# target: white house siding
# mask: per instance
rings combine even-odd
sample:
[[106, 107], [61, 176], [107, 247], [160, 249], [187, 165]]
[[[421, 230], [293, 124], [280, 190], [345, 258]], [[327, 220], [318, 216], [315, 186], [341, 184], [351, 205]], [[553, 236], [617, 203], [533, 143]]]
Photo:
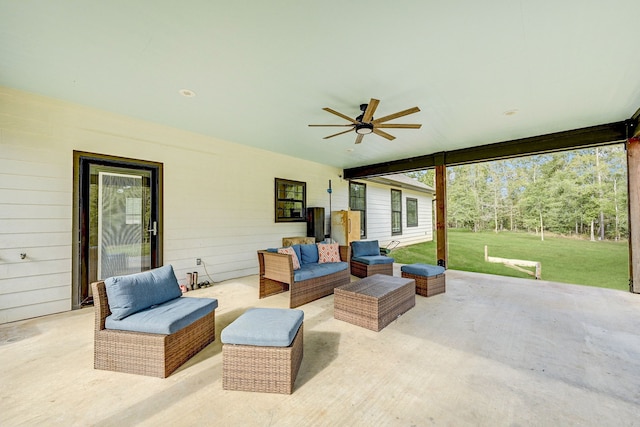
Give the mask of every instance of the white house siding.
[[[72, 244], [73, 150], [161, 162], [164, 166], [164, 263], [173, 265], [179, 280], [185, 280], [186, 272], [197, 271], [202, 279], [207, 279], [203, 266], [195, 266], [195, 258], [201, 258], [214, 282], [257, 273], [257, 249], [279, 246], [282, 237], [306, 235], [306, 223], [274, 223], [274, 177], [307, 182], [307, 206], [321, 206], [329, 213], [328, 180], [332, 180], [334, 210], [347, 208], [349, 184], [339, 178], [341, 170], [323, 165], [248, 147], [160, 125], [0, 87], [0, 324], [72, 309]], [[28, 254], [24, 260], [20, 258], [20, 253]]]
[[[433, 193], [427, 193], [397, 186], [389, 186], [368, 181], [357, 181], [366, 184], [367, 224], [366, 230], [367, 234], [366, 240], [378, 240], [382, 248], [392, 241], [400, 241], [399, 247], [433, 240], [432, 207]], [[396, 189], [402, 191], [402, 233], [398, 235], [391, 235], [391, 189]], [[418, 200], [418, 227], [407, 227], [406, 198], [414, 198]]]

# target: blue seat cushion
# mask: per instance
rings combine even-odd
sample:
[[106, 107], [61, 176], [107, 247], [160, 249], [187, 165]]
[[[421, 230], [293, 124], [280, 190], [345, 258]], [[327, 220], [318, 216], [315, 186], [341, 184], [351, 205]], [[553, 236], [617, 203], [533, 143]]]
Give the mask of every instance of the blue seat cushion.
[[351, 261], [356, 261], [365, 264], [370, 265], [389, 264], [394, 262], [393, 258], [381, 255], [377, 254], [379, 255], [353, 257]]
[[218, 305], [217, 299], [206, 298], [179, 297], [152, 307], [138, 312], [120, 320], [116, 319], [111, 315], [105, 319], [105, 328], [110, 329], [168, 335], [176, 332], [188, 326], [216, 309]]
[[119, 320], [155, 305], [161, 304], [182, 295], [175, 273], [171, 265], [167, 265], [162, 267], [139, 273], [107, 278], [104, 282], [110, 310], [114, 319]]
[[401, 271], [410, 274], [421, 276], [429, 277], [439, 275], [445, 273], [445, 267], [440, 266], [425, 264], [415, 263], [417, 264], [411, 264], [405, 265], [401, 267]]
[[302, 244], [300, 246], [301, 260], [301, 264], [318, 263], [319, 259], [319, 253], [316, 244]]
[[300, 326], [303, 322], [304, 314], [303, 310], [293, 309], [265, 308], [253, 308], [248, 310], [240, 316], [228, 326], [222, 330], [221, 337], [221, 341], [226, 344], [233, 344], [276, 347], [286, 347], [290, 346], [297, 333]]
[[380, 255], [380, 250], [378, 240], [373, 240], [371, 241], [355, 241], [351, 242], [352, 254], [353, 257], [371, 256]]
[[334, 262], [332, 263], [327, 263], [317, 264], [319, 263], [302, 264], [300, 269], [294, 271], [294, 282], [298, 282], [323, 276], [348, 269], [349, 267], [348, 262]]

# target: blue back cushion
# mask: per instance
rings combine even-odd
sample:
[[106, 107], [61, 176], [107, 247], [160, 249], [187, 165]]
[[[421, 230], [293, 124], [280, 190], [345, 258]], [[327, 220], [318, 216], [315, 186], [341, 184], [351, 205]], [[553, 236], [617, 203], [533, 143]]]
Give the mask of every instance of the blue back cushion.
[[316, 244], [301, 244], [300, 247], [301, 256], [301, 264], [316, 263], [319, 261], [319, 256], [318, 249]]
[[301, 247], [301, 245], [300, 244], [296, 244], [292, 246], [292, 247], [296, 253], [297, 256], [299, 261], [302, 262]]
[[161, 304], [182, 295], [180, 288], [171, 264], [152, 270], [129, 275], [112, 277], [105, 280], [105, 286], [112, 318], [116, 320], [120, 320], [130, 315], [155, 305]]
[[352, 255], [353, 257], [372, 256], [380, 255], [380, 252], [378, 240], [374, 240], [370, 241], [352, 241], [351, 245], [353, 253]]

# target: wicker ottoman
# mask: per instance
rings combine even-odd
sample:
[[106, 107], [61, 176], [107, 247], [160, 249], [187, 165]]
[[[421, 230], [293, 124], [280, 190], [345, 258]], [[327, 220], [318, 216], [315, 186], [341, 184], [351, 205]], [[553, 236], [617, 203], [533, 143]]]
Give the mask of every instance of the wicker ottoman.
[[304, 314], [303, 310], [266, 308], [255, 308], [248, 310], [223, 330], [221, 336], [223, 359], [223, 389], [288, 394], [292, 394], [295, 381], [303, 356], [303, 320]]
[[401, 267], [401, 276], [405, 278], [410, 278], [415, 280], [416, 284], [416, 294], [427, 297], [445, 292], [445, 267], [437, 266], [426, 264], [409, 264]]

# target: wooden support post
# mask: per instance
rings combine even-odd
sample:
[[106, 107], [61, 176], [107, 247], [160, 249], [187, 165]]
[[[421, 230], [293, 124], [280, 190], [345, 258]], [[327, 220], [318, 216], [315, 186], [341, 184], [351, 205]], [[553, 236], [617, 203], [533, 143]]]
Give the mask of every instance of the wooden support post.
[[447, 229], [446, 206], [446, 167], [444, 163], [435, 166], [436, 196], [436, 228], [437, 250], [437, 256], [438, 264], [446, 268], [448, 263], [447, 246]]
[[636, 293], [640, 293], [640, 137], [636, 136], [628, 140], [626, 145], [627, 153], [628, 191], [629, 221], [629, 260], [630, 278], [629, 291]]

